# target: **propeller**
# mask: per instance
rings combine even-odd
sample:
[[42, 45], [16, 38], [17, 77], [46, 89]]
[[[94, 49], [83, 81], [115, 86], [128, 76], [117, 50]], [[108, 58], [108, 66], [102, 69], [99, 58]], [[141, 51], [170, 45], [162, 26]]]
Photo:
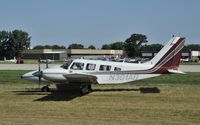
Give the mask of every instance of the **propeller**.
[[[41, 65], [40, 67], [41, 62], [41, 58], [39, 58], [38, 61], [38, 71], [32, 74], [37, 77], [38, 77], [39, 88], [40, 88], [42, 76], [43, 76], [43, 71], [41, 71]], [[46, 68], [48, 68], [48, 59], [46, 59]]]
[[48, 65], [49, 61], [50, 60], [46, 59], [46, 68], [48, 68]]
[[33, 76], [39, 77], [38, 78], [39, 87], [40, 89], [41, 80], [43, 73], [41, 70], [40, 64], [41, 60], [40, 62], [41, 59], [39, 57], [38, 62], [38, 71], [34, 73], [33, 72]]
[[40, 57], [38, 60], [38, 72], [39, 72], [38, 76], [39, 84], [39, 89], [40, 87], [42, 74], [40, 65], [41, 59]]

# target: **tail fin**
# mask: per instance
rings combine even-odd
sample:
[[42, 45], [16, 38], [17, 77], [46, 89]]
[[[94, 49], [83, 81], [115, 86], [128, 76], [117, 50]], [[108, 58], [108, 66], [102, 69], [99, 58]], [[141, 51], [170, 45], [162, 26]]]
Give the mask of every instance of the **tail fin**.
[[183, 37], [173, 37], [160, 51], [153, 59], [146, 63], [149, 64], [153, 64], [155, 69], [159, 70], [162, 71], [160, 70], [165, 70], [165, 71], [170, 69], [177, 70], [179, 66], [180, 62], [181, 54], [182, 54], [182, 50], [184, 46], [185, 38]]

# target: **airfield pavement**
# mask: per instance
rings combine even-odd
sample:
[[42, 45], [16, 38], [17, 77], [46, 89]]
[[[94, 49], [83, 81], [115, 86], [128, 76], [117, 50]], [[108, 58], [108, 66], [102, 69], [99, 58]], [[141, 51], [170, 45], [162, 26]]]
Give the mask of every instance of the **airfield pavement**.
[[[34, 70], [38, 69], [38, 64], [0, 64], [0, 70]], [[180, 68], [179, 69], [184, 72], [200, 72], [200, 65], [180, 65]], [[49, 68], [50, 67], [58, 66], [60, 64], [49, 64]], [[41, 64], [41, 68], [45, 68], [46, 65], [45, 64]]]
[[[34, 70], [38, 69], [38, 64], [0, 64], [0, 70]], [[49, 64], [49, 68], [50, 67], [58, 66], [60, 64]], [[43, 69], [46, 67], [46, 64], [42, 64], [40, 65], [42, 70]]]

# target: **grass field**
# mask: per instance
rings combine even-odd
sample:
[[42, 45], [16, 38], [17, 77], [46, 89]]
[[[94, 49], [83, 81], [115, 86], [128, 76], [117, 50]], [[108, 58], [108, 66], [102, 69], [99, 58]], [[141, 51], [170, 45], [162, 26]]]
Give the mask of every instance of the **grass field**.
[[[18, 76], [28, 71], [0, 71], [0, 125], [11, 125], [15, 124], [20, 125], [40, 125], [44, 124], [53, 125], [67, 125], [65, 124], [74, 125], [78, 124], [89, 125], [100, 125], [104, 124], [113, 125], [128, 125], [132, 124], [136, 125], [140, 124], [147, 125], [200, 125], [200, 73], [191, 73], [184, 75], [178, 75], [174, 74], [169, 76], [164, 76], [147, 80], [144, 80], [133, 83], [121, 85], [93, 85], [94, 90], [95, 91], [82, 97], [78, 95], [74, 96], [67, 93], [63, 93], [51, 92], [45, 93], [29, 91], [25, 88], [37, 88], [39, 85], [34, 85], [20, 79]], [[161, 91], [161, 93], [149, 93], [143, 94], [136, 90], [141, 87], [158, 87]]]
[[200, 62], [182, 62], [179, 64], [184, 65], [200, 65]]

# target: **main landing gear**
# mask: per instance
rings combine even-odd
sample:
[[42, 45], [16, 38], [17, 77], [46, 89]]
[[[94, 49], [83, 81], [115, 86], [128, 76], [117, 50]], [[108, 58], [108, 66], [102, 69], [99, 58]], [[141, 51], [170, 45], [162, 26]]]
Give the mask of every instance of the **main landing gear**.
[[50, 85], [47, 85], [41, 88], [42, 93], [43, 92], [49, 92], [50, 91], [49, 86]]
[[91, 85], [85, 84], [72, 83], [70, 84], [57, 84], [56, 83], [57, 91], [69, 93], [79, 94], [84, 95], [91, 92], [92, 90]]
[[80, 94], [82, 94], [83, 95], [88, 93], [92, 91], [91, 85], [84, 85], [80, 86]]

